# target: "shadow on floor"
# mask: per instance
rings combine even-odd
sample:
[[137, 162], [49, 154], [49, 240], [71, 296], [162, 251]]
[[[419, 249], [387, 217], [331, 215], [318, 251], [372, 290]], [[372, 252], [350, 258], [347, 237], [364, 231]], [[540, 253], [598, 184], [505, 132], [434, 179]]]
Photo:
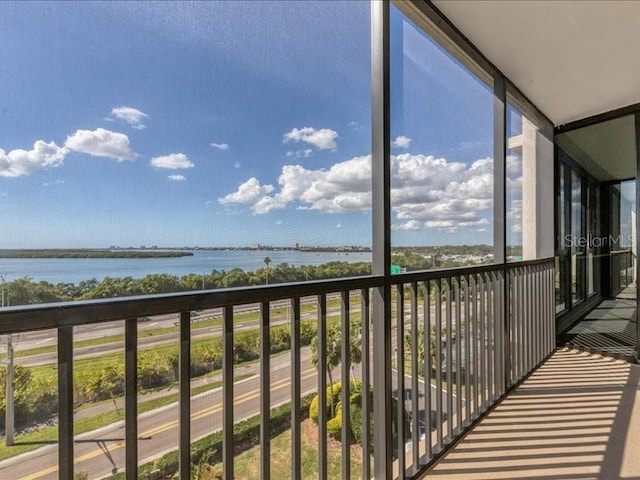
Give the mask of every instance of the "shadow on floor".
[[640, 479], [640, 367], [620, 360], [574, 350], [564, 349], [558, 351], [500, 404], [450, 452], [431, 469], [425, 478], [456, 480], [473, 479], [539, 479], [543, 480], [588, 479], [606, 480], [617, 479]]
[[636, 347], [636, 332], [637, 324], [636, 303], [635, 299], [619, 298], [605, 300], [582, 320], [559, 338], [558, 345], [584, 350], [588, 352], [609, 355], [628, 361], [637, 362]]

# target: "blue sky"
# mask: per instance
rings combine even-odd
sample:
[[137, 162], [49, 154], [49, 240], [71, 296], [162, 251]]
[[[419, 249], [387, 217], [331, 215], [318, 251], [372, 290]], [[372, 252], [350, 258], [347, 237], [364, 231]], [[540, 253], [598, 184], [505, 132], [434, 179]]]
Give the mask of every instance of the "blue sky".
[[[0, 89], [0, 209], [3, 221], [0, 248], [221, 245], [269, 244], [274, 245], [371, 245], [370, 176], [370, 51], [368, 2], [321, 2], [83, 3], [78, 2], [4, 3], [0, 6], [2, 85]], [[492, 165], [491, 92], [394, 11], [395, 59], [392, 136], [394, 140], [394, 244], [492, 243], [492, 224], [486, 180]]]

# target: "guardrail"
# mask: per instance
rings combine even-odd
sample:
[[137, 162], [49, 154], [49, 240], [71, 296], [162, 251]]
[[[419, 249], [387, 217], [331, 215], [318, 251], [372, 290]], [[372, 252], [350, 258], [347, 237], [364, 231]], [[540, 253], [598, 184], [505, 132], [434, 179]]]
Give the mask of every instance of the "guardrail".
[[[125, 411], [125, 466], [126, 479], [138, 479], [138, 319], [164, 314], [179, 314], [179, 442], [179, 479], [190, 479], [192, 414], [191, 381], [191, 311], [222, 308], [222, 458], [225, 480], [234, 477], [234, 334], [239, 330], [234, 318], [234, 307], [259, 304], [259, 373], [260, 455], [259, 470], [261, 479], [270, 479], [272, 426], [270, 421], [272, 380], [270, 337], [272, 302], [287, 301], [290, 306], [287, 321], [290, 325], [291, 478], [302, 479], [302, 397], [309, 388], [317, 392], [320, 406], [329, 404], [327, 379], [337, 374], [342, 380], [358, 376], [362, 386], [358, 405], [362, 413], [361, 435], [362, 453], [358, 460], [363, 479], [370, 479], [373, 471], [373, 422], [390, 421], [394, 425], [392, 438], [382, 439], [394, 457], [381, 459], [393, 465], [394, 475], [409, 479], [423, 471], [482, 414], [551, 352], [555, 346], [553, 259], [386, 276], [374, 276], [290, 284], [7, 308], [0, 310], [0, 335], [57, 329], [58, 403], [58, 478], [72, 480], [74, 473], [73, 387], [73, 328], [124, 319]], [[373, 331], [371, 290], [388, 286], [392, 314], [387, 320], [392, 328], [393, 360], [373, 351], [371, 337]], [[302, 391], [302, 358], [308, 354], [301, 343], [302, 299], [306, 314], [317, 320], [317, 374], [313, 385]], [[318, 478], [329, 477], [328, 409], [318, 408]], [[351, 438], [353, 427], [350, 423], [354, 383], [343, 382], [340, 397], [342, 412], [339, 438]], [[353, 463], [349, 442], [341, 442], [341, 478], [351, 478]], [[372, 411], [376, 397], [392, 398], [388, 411]], [[388, 386], [373, 385], [381, 369], [393, 380]], [[361, 359], [355, 358], [349, 339], [357, 337]], [[338, 346], [328, 331], [339, 321]], [[326, 299], [339, 298], [339, 307], [334, 312]], [[335, 363], [336, 347], [340, 355], [339, 368]]]

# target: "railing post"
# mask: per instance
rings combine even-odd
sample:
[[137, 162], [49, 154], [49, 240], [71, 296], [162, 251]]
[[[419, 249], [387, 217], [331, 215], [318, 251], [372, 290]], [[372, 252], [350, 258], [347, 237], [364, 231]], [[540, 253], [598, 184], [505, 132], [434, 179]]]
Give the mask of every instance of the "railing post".
[[191, 401], [190, 385], [191, 347], [190, 328], [191, 318], [190, 311], [185, 311], [180, 314], [180, 345], [179, 368], [179, 389], [180, 393], [179, 400], [180, 437], [179, 444], [179, 470], [180, 480], [189, 480], [191, 475], [190, 468], [191, 470], [190, 448], [191, 440]]
[[223, 456], [223, 476], [224, 480], [232, 480], [234, 475], [234, 448], [233, 444], [234, 434], [234, 413], [233, 400], [234, 394], [233, 363], [233, 345], [234, 341], [233, 322], [233, 306], [225, 306], [223, 310], [223, 362], [222, 366], [223, 370]]
[[260, 346], [261, 350], [260, 357], [260, 413], [261, 417], [260, 430], [261, 451], [260, 456], [260, 480], [270, 480], [271, 446], [271, 422], [270, 418], [271, 408], [271, 398], [270, 391], [271, 387], [270, 376], [270, 305], [269, 301], [263, 301], [260, 305]]
[[291, 312], [292, 310], [291, 327], [291, 404], [291, 476], [292, 480], [301, 480], [302, 476], [302, 460], [301, 445], [302, 441], [301, 424], [301, 377], [302, 373], [301, 368], [301, 350], [300, 327], [301, 317], [300, 298], [296, 297], [291, 300]]
[[512, 336], [512, 329], [511, 294], [511, 273], [513, 270], [506, 268], [502, 271], [503, 281], [503, 286], [502, 295], [503, 299], [504, 331], [503, 349], [504, 363], [504, 391], [506, 392], [510, 388], [512, 375], [511, 374]]
[[125, 457], [126, 480], [137, 480], [138, 476], [138, 456], [137, 391], [137, 318], [130, 318], [125, 321]]
[[74, 447], [73, 442], [74, 438], [73, 417], [73, 327], [71, 326], [58, 327], [58, 420], [59, 424], [58, 435], [58, 440], [59, 444], [58, 448], [59, 476], [59, 480], [72, 480], [74, 473], [73, 462], [74, 464]]

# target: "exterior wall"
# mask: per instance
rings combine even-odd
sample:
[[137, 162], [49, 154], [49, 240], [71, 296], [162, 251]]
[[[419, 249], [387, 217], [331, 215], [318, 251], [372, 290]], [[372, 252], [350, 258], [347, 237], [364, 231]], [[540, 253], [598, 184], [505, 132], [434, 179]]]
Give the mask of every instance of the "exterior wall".
[[523, 234], [523, 260], [553, 257], [554, 253], [554, 153], [553, 142], [542, 133], [536, 125], [523, 116], [522, 155]]

